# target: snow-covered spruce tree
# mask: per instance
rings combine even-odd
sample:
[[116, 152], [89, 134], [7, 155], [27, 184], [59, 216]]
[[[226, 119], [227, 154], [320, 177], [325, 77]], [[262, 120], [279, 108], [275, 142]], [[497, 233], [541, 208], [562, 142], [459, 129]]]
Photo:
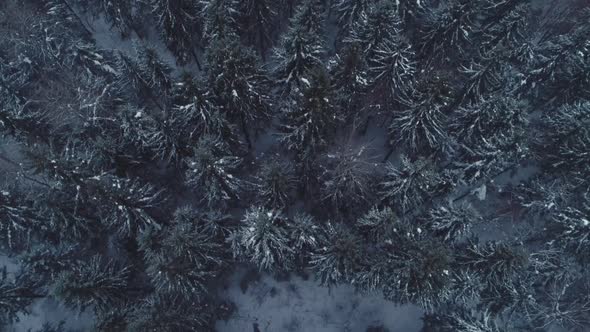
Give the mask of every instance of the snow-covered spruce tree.
[[438, 174], [431, 161], [424, 159], [418, 159], [414, 161], [410, 161], [406, 156], [402, 156], [400, 168], [389, 164], [387, 168], [386, 178], [380, 183], [380, 195], [383, 201], [387, 202], [393, 208], [400, 213], [405, 213], [417, 207], [430, 198], [443, 192], [448, 189], [448, 184], [445, 179]]
[[510, 281], [516, 274], [525, 269], [528, 263], [528, 254], [525, 248], [517, 244], [514, 245], [506, 242], [494, 241], [489, 241], [480, 245], [476, 240], [471, 240], [460, 248], [457, 254], [457, 262], [478, 274], [488, 287], [496, 287]]
[[454, 62], [462, 58], [469, 50], [473, 41], [473, 35], [477, 28], [476, 17], [480, 10], [481, 0], [454, 0], [442, 3], [436, 8], [429, 8], [425, 11], [423, 27], [420, 30], [420, 57], [429, 61], [433, 61]]
[[540, 298], [536, 292], [540, 285], [535, 283], [535, 274], [527, 269], [523, 269], [508, 280], [501, 284], [487, 285], [481, 276], [474, 277], [480, 281], [482, 288], [479, 294], [482, 309], [492, 314], [497, 317], [500, 316], [509, 317], [513, 319], [517, 317], [525, 317], [531, 312], [533, 312]]
[[360, 20], [365, 18], [366, 13], [370, 11], [371, 7], [375, 4], [376, 0], [337, 0], [333, 5], [333, 9], [337, 16], [338, 24], [340, 29], [339, 34], [344, 35], [348, 34], [353, 28], [355, 23]]
[[311, 215], [304, 213], [296, 213], [290, 221], [289, 234], [291, 247], [294, 251], [295, 263], [295, 269], [301, 269], [308, 266], [311, 254], [318, 249], [321, 244], [326, 243], [325, 233], [322, 228]]
[[270, 208], [287, 208], [293, 199], [296, 188], [297, 190], [298, 181], [295, 175], [295, 170], [292, 164], [288, 161], [279, 159], [281, 157], [272, 157], [268, 160], [263, 160], [262, 164], [256, 174], [253, 189], [255, 190], [258, 204]]
[[402, 144], [413, 152], [434, 151], [443, 151], [447, 150], [449, 142], [446, 127], [446, 116], [443, 111], [442, 105], [435, 103], [428, 97], [420, 97], [415, 101], [411, 102], [408, 108], [400, 112], [395, 114], [389, 129], [391, 140], [390, 145], [395, 146], [398, 144]]
[[541, 119], [542, 133], [541, 140], [534, 147], [535, 156], [540, 162], [543, 167], [553, 172], [570, 175], [583, 183], [587, 183], [588, 175], [590, 175], [590, 156], [587, 152], [590, 147], [590, 102], [578, 102], [570, 105], [564, 105], [555, 112], [545, 114]]
[[149, 183], [145, 183], [138, 179], [121, 178], [107, 174], [101, 174], [90, 179], [90, 191], [94, 196], [98, 198], [99, 216], [105, 224], [113, 228], [122, 235], [131, 236], [148, 226], [159, 228], [161, 223], [153, 215], [155, 209], [162, 206], [168, 197], [163, 190], [159, 190]]
[[50, 240], [44, 243], [23, 253], [20, 257], [20, 262], [23, 273], [21, 277], [38, 285], [46, 285], [56, 279], [59, 274], [69, 269], [79, 258], [89, 254], [88, 246], [84, 245], [68, 243], [63, 240], [63, 244], [55, 245]]
[[117, 72], [116, 77], [116, 86], [130, 98], [130, 101], [140, 105], [146, 105], [145, 100], [149, 101], [148, 105], [152, 104], [162, 111], [164, 110], [164, 106], [158, 97], [156, 90], [152, 89], [148, 80], [149, 78], [145, 76], [141, 65], [137, 58], [134, 58], [120, 51], [117, 53], [116, 68]]
[[572, 201], [580, 205], [571, 205], [551, 213], [549, 222], [544, 231], [544, 238], [555, 246], [564, 250], [569, 253], [573, 254], [579, 261], [585, 263], [590, 261], [589, 249], [590, 247], [590, 194], [586, 193], [580, 202]]
[[205, 282], [216, 275], [223, 262], [224, 251], [220, 244], [215, 242], [213, 235], [202, 226], [197, 223], [201, 220], [199, 214], [189, 208], [180, 208], [175, 212], [173, 221], [160, 231], [151, 228], [144, 231], [139, 237], [139, 247], [143, 254], [147, 265], [146, 272], [157, 292], [182, 296], [186, 298], [197, 297], [206, 291]]
[[526, 128], [528, 123], [527, 116], [527, 109], [525, 104], [509, 96], [494, 95], [483, 99], [475, 104], [458, 108], [450, 121], [449, 130], [458, 142], [469, 145], [475, 145], [479, 144], [483, 141], [511, 141], [515, 137], [521, 135]]
[[172, 85], [172, 80], [171, 76], [172, 72], [171, 66], [162, 60], [154, 47], [144, 44], [136, 43], [135, 50], [138, 55], [138, 60], [141, 72], [147, 84], [151, 90], [165, 96], [169, 95]]
[[531, 64], [525, 71], [521, 84], [521, 91], [530, 90], [537, 103], [547, 103], [558, 105], [575, 103], [579, 99], [588, 99], [590, 92], [588, 88], [590, 80], [590, 59], [589, 54], [590, 50], [587, 46], [590, 33], [590, 11], [582, 10], [575, 13], [558, 23], [568, 27], [567, 33], [554, 32], [552, 36], [544, 39], [541, 44], [536, 47]]
[[369, 77], [372, 86], [373, 94], [386, 105], [391, 102], [400, 101], [404, 102], [409, 100], [413, 87], [414, 75], [416, 71], [415, 53], [410, 45], [400, 36], [386, 38], [380, 43], [374, 47], [373, 54], [368, 60], [369, 64]]
[[473, 207], [466, 203], [459, 203], [455, 205], [451, 204], [441, 205], [431, 209], [421, 220], [424, 224], [426, 229], [430, 231], [435, 236], [447, 242], [455, 242], [460, 241], [471, 234], [471, 227], [481, 222], [481, 217]]
[[471, 183], [487, 176], [492, 176], [497, 172], [501, 172], [529, 156], [529, 137], [527, 130], [529, 126], [526, 104], [509, 97], [498, 95], [482, 99], [479, 103], [457, 109], [449, 127], [451, 134], [457, 143], [457, 155], [453, 164], [458, 169], [460, 180]]
[[129, 37], [136, 24], [135, 20], [138, 19], [133, 16], [134, 7], [133, 4], [125, 0], [99, 0], [97, 3], [106, 20], [111, 26], [119, 31], [123, 37]]
[[377, 261], [372, 265], [374, 269], [381, 269], [379, 277], [381, 281], [380, 285], [386, 298], [399, 303], [416, 303], [429, 311], [448, 300], [450, 293], [450, 288], [453, 281], [451, 273], [453, 262], [452, 253], [442, 245], [429, 239], [422, 241], [411, 241], [400, 246], [387, 244], [380, 252], [384, 253], [375, 257]]
[[282, 37], [279, 45], [274, 51], [276, 66], [274, 69], [274, 75], [279, 82], [285, 84], [288, 90], [294, 83], [297, 87], [302, 88], [308, 85], [310, 72], [316, 71], [319, 68], [323, 68], [322, 59], [326, 53], [323, 37], [323, 26], [324, 22], [323, 15], [323, 8], [321, 4], [321, 0], [304, 0], [302, 4], [298, 7], [294, 17], [290, 20], [289, 29]]
[[314, 72], [310, 77], [309, 84], [302, 91], [294, 90], [291, 95], [285, 106], [284, 115], [279, 128], [281, 132], [280, 140], [288, 150], [294, 151], [300, 160], [314, 156], [331, 142], [340, 118], [334, 103], [334, 99], [329, 78], [327, 74], [322, 70]]
[[189, 62], [191, 58], [200, 66], [199, 60], [197, 55], [195, 49], [201, 42], [203, 28], [201, 22], [202, 18], [201, 9], [198, 1], [184, 0], [150, 0], [152, 8], [152, 13], [155, 18], [161, 33], [161, 37], [167, 46], [176, 57], [179, 64], [185, 64]]
[[6, 266], [0, 269], [0, 326], [5, 326], [15, 321], [19, 321], [19, 316], [29, 313], [28, 308], [32, 303], [38, 299], [46, 297], [38, 292], [35, 285], [17, 275], [16, 278], [9, 277], [7, 271]]
[[587, 281], [582, 281], [565, 281], [560, 283], [556, 283], [540, 290], [540, 295], [541, 299], [525, 317], [532, 329], [541, 329], [549, 327], [556, 329], [576, 331], [576, 329], [581, 330], [587, 330], [590, 326], [589, 318], [590, 306], [590, 299], [588, 295], [588, 286]]
[[230, 40], [237, 37], [239, 29], [238, 17], [238, 8], [239, 2], [232, 0], [201, 0], [200, 2], [203, 7], [202, 11], [204, 14], [204, 34], [207, 41], [211, 43], [212, 42], [224, 40]]
[[235, 177], [235, 172], [240, 166], [242, 162], [241, 158], [232, 155], [228, 145], [217, 137], [208, 135], [204, 135], [197, 143], [194, 149], [193, 156], [187, 160], [188, 169], [185, 174], [187, 184], [197, 192], [202, 200], [206, 202], [208, 206], [212, 206], [225, 203], [232, 200], [237, 200], [242, 189], [242, 181]]
[[459, 96], [461, 102], [466, 101], [476, 101], [480, 99], [488, 93], [492, 93], [506, 87], [507, 83], [505, 79], [506, 78], [507, 66], [505, 57], [497, 52], [490, 52], [486, 54], [482, 54], [478, 59], [471, 59], [469, 66], [461, 65], [460, 72], [465, 76], [465, 82]]
[[398, 15], [405, 24], [407, 30], [413, 30], [414, 28], [415, 22], [431, 4], [429, 1], [417, 0], [396, 0], [395, 2]]
[[310, 261], [311, 266], [322, 285], [336, 285], [342, 283], [353, 282], [357, 272], [361, 269], [366, 258], [365, 249], [362, 238], [355, 233], [353, 229], [347, 227], [340, 223], [336, 224], [328, 223], [323, 231], [325, 232], [325, 238], [312, 253]]
[[272, 0], [246, 0], [240, 2], [237, 10], [239, 11], [238, 18], [238, 22], [245, 38], [249, 45], [256, 48], [264, 60], [268, 49], [272, 44], [275, 33], [277, 27], [278, 3]]
[[386, 40], [394, 40], [399, 34], [401, 29], [399, 17], [396, 12], [394, 3], [386, 0], [381, 0], [374, 5], [370, 6], [369, 11], [363, 12], [353, 25], [350, 31], [350, 35], [343, 39], [345, 44], [358, 44], [365, 55], [367, 62], [371, 63], [375, 57], [375, 49]]
[[195, 142], [204, 135], [219, 135], [222, 140], [226, 142], [233, 148], [241, 145], [237, 131], [234, 126], [229, 122], [219, 106], [215, 104], [214, 97], [189, 74], [185, 73], [180, 82], [175, 84], [172, 93], [172, 102], [174, 106], [170, 116], [184, 124], [181, 135], [189, 142]]
[[485, 53], [496, 48], [517, 49], [526, 38], [527, 29], [529, 24], [529, 17], [531, 8], [528, 3], [518, 3], [518, 1], [492, 0], [483, 2], [482, 11], [486, 14], [486, 18], [482, 21], [481, 31], [483, 35], [481, 37], [481, 50]]
[[[367, 252], [366, 261], [362, 269], [357, 272], [353, 282], [360, 288], [367, 290], [382, 290], [387, 299], [400, 303], [416, 303], [427, 309], [431, 309], [446, 301], [451, 294], [453, 257], [451, 252], [435, 239], [427, 237], [426, 231], [412, 224], [407, 220], [396, 218], [390, 209], [385, 208], [380, 210], [374, 209], [357, 221], [357, 226], [368, 236], [367, 241], [372, 244], [372, 249]], [[377, 233], [383, 231], [382, 235]]]
[[252, 49], [243, 47], [236, 38], [217, 40], [211, 44], [207, 58], [208, 71], [207, 76], [207, 82], [216, 102], [232, 123], [239, 124], [249, 145], [250, 143], [249, 132], [248, 128], [259, 129], [265, 124], [270, 117], [272, 104], [269, 93], [270, 87], [270, 81], [265, 70], [261, 65], [258, 57]]
[[365, 96], [369, 89], [368, 73], [368, 69], [366, 61], [359, 46], [355, 44], [351, 44], [344, 47], [341, 53], [337, 54], [330, 69], [334, 94], [339, 107], [347, 122], [352, 121], [360, 115], [360, 112], [364, 105]]
[[210, 306], [206, 303], [202, 303], [195, 300], [187, 300], [171, 295], [162, 295], [154, 294], [142, 301], [135, 309], [131, 315], [127, 330], [131, 332], [157, 331], [166, 332], [174, 332], [205, 331], [210, 330], [211, 312]]
[[294, 249], [291, 245], [290, 236], [290, 222], [279, 210], [267, 209], [260, 207], [252, 207], [246, 212], [239, 228], [231, 235], [232, 245], [234, 256], [254, 263], [261, 271], [280, 272], [288, 271], [293, 268], [294, 258]]
[[134, 115], [134, 119], [138, 124], [138, 130], [136, 134], [139, 138], [139, 144], [140, 150], [146, 151], [146, 157], [157, 160], [163, 161], [169, 164], [178, 165], [182, 164], [183, 160], [191, 155], [192, 151], [192, 144], [196, 143], [198, 137], [190, 135], [190, 131], [195, 129], [188, 120], [185, 113], [180, 112], [176, 109], [159, 116], [154, 116], [142, 113]]
[[31, 235], [38, 226], [38, 213], [34, 208], [34, 203], [19, 188], [7, 188], [0, 188], [0, 220], [3, 220], [0, 224], [0, 237], [1, 241], [0, 248], [11, 251], [26, 248]]
[[355, 225], [358, 229], [360, 233], [373, 243], [378, 244], [390, 239], [397, 233], [405, 234], [405, 224], [400, 223], [399, 219], [393, 210], [389, 207], [380, 208], [376, 207], [373, 207], [361, 217], [357, 219]]
[[323, 199], [331, 203], [335, 211], [351, 217], [363, 211], [362, 207], [371, 202], [374, 194], [373, 190], [374, 178], [374, 165], [368, 160], [364, 153], [366, 146], [362, 146], [358, 148], [347, 146], [343, 146], [342, 149], [334, 154], [329, 154], [324, 158], [326, 169], [320, 180], [322, 184], [321, 193]]
[[107, 261], [99, 256], [94, 256], [86, 262], [78, 262], [62, 273], [58, 276], [53, 285], [52, 294], [61, 301], [68, 307], [81, 310], [91, 307], [98, 311], [107, 310], [114, 305], [121, 303], [126, 300], [129, 289], [129, 283], [130, 269], [127, 267], [122, 268], [117, 266], [113, 261]]

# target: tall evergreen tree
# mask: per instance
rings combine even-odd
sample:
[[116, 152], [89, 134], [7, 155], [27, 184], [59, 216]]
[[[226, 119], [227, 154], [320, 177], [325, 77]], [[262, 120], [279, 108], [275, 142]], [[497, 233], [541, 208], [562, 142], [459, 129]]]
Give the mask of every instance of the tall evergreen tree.
[[165, 43], [175, 56], [180, 64], [185, 64], [189, 62], [191, 57], [200, 68], [200, 64], [195, 48], [199, 46], [203, 28], [199, 20], [202, 19], [201, 10], [198, 1], [182, 0], [151, 0], [152, 9], [152, 13], [156, 19], [158, 25], [161, 30], [162, 38]]
[[83, 309], [89, 306], [93, 306], [97, 310], [107, 309], [118, 303], [124, 301], [129, 291], [129, 280], [130, 268], [118, 268], [114, 262], [105, 260], [98, 256], [94, 256], [87, 262], [80, 262], [60, 274], [55, 282], [53, 294], [64, 303], [68, 307]]
[[315, 73], [308, 87], [304, 88], [301, 92], [297, 91], [293, 92], [292, 100], [288, 101], [284, 110], [284, 117], [279, 128], [281, 132], [280, 141], [290, 150], [296, 152], [300, 160], [313, 156], [319, 151], [326, 147], [332, 139], [338, 122], [341, 119], [335, 107], [329, 79], [324, 71], [320, 71]]
[[231, 200], [237, 200], [242, 189], [242, 182], [235, 176], [235, 172], [239, 167], [241, 163], [241, 158], [232, 155], [227, 144], [216, 137], [207, 135], [202, 137], [198, 142], [194, 150], [193, 157], [187, 161], [188, 170], [185, 175], [187, 184], [199, 192], [199, 196], [210, 206], [221, 204]]
[[28, 314], [28, 307], [37, 299], [45, 297], [45, 295], [37, 292], [35, 285], [18, 276], [14, 279], [8, 276], [6, 267], [3, 267], [0, 271], [0, 324], [3, 326], [18, 320], [20, 314]]
[[294, 253], [293, 249], [290, 245], [289, 230], [289, 222], [285, 216], [278, 210], [270, 210], [259, 207], [252, 207], [246, 213], [239, 228], [232, 236], [232, 248], [236, 257], [240, 257], [255, 264], [261, 270], [274, 272], [289, 271], [293, 265]]
[[246, 140], [250, 143], [248, 128], [258, 129], [270, 117], [272, 104], [268, 93], [270, 81], [260, 63], [259, 59], [251, 49], [242, 47], [236, 39], [223, 39], [215, 42], [211, 47], [207, 56], [208, 64], [208, 83], [217, 103], [232, 122], [239, 124], [244, 133]]
[[328, 223], [325, 228], [325, 242], [320, 244], [318, 248], [312, 252], [310, 263], [318, 278], [323, 285], [336, 285], [345, 282], [350, 282], [354, 280], [356, 274], [361, 268], [365, 260], [364, 249], [361, 237], [351, 230], [346, 228], [343, 224], [334, 224]]
[[322, 61], [326, 51], [322, 34], [324, 21], [322, 16], [323, 12], [322, 6], [320, 0], [305, 0], [298, 8], [294, 16], [290, 21], [289, 28], [282, 38], [280, 44], [274, 51], [277, 65], [274, 70], [276, 79], [290, 87], [293, 82], [299, 88], [306, 86], [309, 81], [309, 73], [323, 67]]
[[181, 208], [175, 212], [174, 219], [170, 225], [160, 231], [150, 228], [140, 235], [140, 248], [143, 252], [148, 267], [146, 271], [157, 291], [161, 293], [177, 294], [187, 298], [197, 297], [204, 292], [206, 288], [204, 284], [207, 280], [215, 276], [223, 262], [223, 249], [202, 226], [197, 223], [200, 216], [196, 212], [186, 208]]
[[272, 44], [275, 30], [277, 26], [278, 5], [275, 1], [269, 0], [248, 0], [240, 2], [238, 9], [239, 12], [238, 21], [245, 34], [245, 37], [249, 44], [257, 49], [263, 60], [268, 49]]

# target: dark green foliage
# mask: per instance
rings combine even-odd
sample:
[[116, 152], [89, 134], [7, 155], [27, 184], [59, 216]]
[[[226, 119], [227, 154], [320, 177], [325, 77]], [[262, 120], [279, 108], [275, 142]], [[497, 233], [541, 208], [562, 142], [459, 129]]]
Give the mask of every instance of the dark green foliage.
[[228, 145], [222, 141], [217, 137], [207, 135], [200, 138], [194, 149], [193, 156], [187, 162], [188, 169], [185, 174], [186, 180], [188, 185], [198, 192], [200, 197], [210, 206], [224, 203], [228, 201], [238, 199], [242, 188], [242, 182], [234, 175], [241, 163], [241, 158], [232, 155]]
[[257, 49], [261, 53], [263, 57], [268, 48], [272, 45], [273, 37], [277, 26], [278, 5], [275, 1], [269, 0], [248, 0], [241, 1], [238, 8], [239, 12], [239, 16], [238, 21], [244, 33], [249, 44]]
[[410, 104], [409, 108], [395, 115], [389, 129], [392, 140], [392, 145], [399, 143], [403, 144], [413, 151], [438, 151], [445, 150], [448, 143], [447, 133], [445, 126], [446, 118], [441, 105], [435, 104], [429, 99], [418, 100]]
[[172, 69], [168, 64], [161, 60], [157, 52], [153, 47], [144, 45], [136, 45], [136, 51], [138, 55], [138, 59], [140, 64], [140, 68], [148, 86], [151, 89], [158, 92], [162, 95], [167, 95], [172, 87], [171, 75]]
[[292, 92], [292, 97], [287, 101], [283, 111], [284, 117], [280, 126], [281, 135], [280, 139], [287, 149], [293, 151], [302, 159], [312, 157], [325, 148], [330, 142], [335, 132], [340, 117], [334, 104], [329, 78], [325, 72], [321, 71], [315, 73], [310, 79], [308, 86], [302, 89], [302, 91], [296, 90]]
[[153, 285], [159, 293], [177, 294], [187, 298], [196, 297], [206, 290], [204, 282], [216, 275], [223, 262], [224, 251], [220, 244], [215, 243], [213, 235], [199, 222], [203, 217], [189, 208], [181, 208], [174, 214], [174, 219], [166, 229], [159, 231], [152, 228], [145, 230], [140, 236], [140, 248], [143, 252], [147, 266], [146, 273], [151, 279]]
[[470, 241], [465, 247], [462, 253], [458, 259], [460, 263], [466, 266], [479, 274], [482, 279], [489, 285], [501, 285], [507, 281], [511, 280], [516, 273], [525, 268], [528, 262], [528, 256], [525, 250], [521, 247], [502, 242], [488, 242], [481, 244]]
[[199, 21], [201, 17], [200, 12], [200, 8], [197, 1], [183, 0], [151, 0], [152, 12], [160, 29], [162, 38], [168, 47], [176, 57], [179, 63], [184, 64], [188, 63], [192, 57], [198, 64], [198, 60], [195, 52], [195, 48], [199, 43], [203, 27]]
[[283, 36], [279, 45], [274, 51], [277, 65], [274, 70], [276, 79], [290, 87], [294, 82], [298, 88], [304, 88], [310, 80], [309, 74], [323, 67], [322, 60], [325, 53], [325, 48], [322, 34], [323, 30], [323, 11], [319, 0], [305, 0], [298, 8], [293, 18], [291, 19], [289, 29]]
[[35, 224], [39, 222], [33, 203], [18, 190], [14, 190], [14, 188], [4, 188], [0, 190], [0, 237], [3, 249], [13, 249], [25, 247], [28, 237], [37, 226]]
[[369, 75], [373, 89], [377, 95], [381, 95], [381, 98], [386, 101], [404, 101], [408, 99], [413, 87], [414, 74], [416, 70], [416, 65], [414, 52], [409, 44], [397, 36], [384, 40], [376, 46], [373, 51], [373, 56], [369, 58]]
[[428, 230], [432, 232], [434, 236], [439, 237], [445, 241], [458, 241], [467, 236], [471, 233], [471, 228], [476, 224], [481, 222], [481, 218], [473, 207], [465, 204], [459, 204], [458, 206], [450, 205], [444, 205], [431, 209], [423, 219], [423, 221]]
[[269, 95], [270, 81], [256, 54], [251, 49], [241, 46], [236, 39], [223, 39], [212, 43], [207, 58], [208, 70], [207, 81], [216, 102], [231, 121], [240, 125], [248, 141], [248, 128], [260, 128], [270, 116], [272, 103]]
[[370, 6], [376, 1], [374, 0], [338, 0], [333, 4], [334, 10], [337, 14], [339, 26], [343, 31], [344, 33], [348, 33], [357, 21], [363, 19], [366, 14], [370, 9]]
[[259, 207], [253, 207], [248, 210], [244, 216], [242, 224], [232, 236], [232, 247], [234, 252], [234, 256], [243, 258], [252, 262], [261, 270], [272, 271], [288, 271], [292, 266], [294, 255], [294, 251], [290, 244], [289, 232], [290, 222], [279, 210], [272, 210]]
[[238, 6], [238, 2], [231, 0], [202, 0], [203, 8], [202, 10], [205, 16], [204, 25], [205, 30], [204, 33], [206, 38], [211, 42], [226, 40], [230, 40], [236, 37], [239, 28], [239, 24], [237, 20]]
[[437, 193], [444, 184], [444, 180], [437, 174], [432, 163], [425, 159], [419, 159], [413, 162], [403, 155], [400, 167], [395, 167], [391, 164], [387, 166], [387, 173], [385, 178], [381, 183], [381, 190], [380, 195], [383, 200], [391, 204], [393, 208], [400, 212], [406, 212], [417, 207], [432, 196]]
[[348, 214], [365, 205], [371, 201], [373, 197], [374, 173], [374, 164], [371, 163], [364, 152], [368, 147], [362, 146], [358, 148], [346, 147], [334, 154], [329, 154], [325, 163], [326, 169], [321, 179], [323, 185], [321, 189], [322, 198], [331, 203], [336, 210]]
[[353, 44], [344, 48], [342, 52], [336, 56], [335, 63], [331, 71], [333, 89], [340, 108], [342, 109], [347, 121], [353, 119], [359, 115], [359, 111], [364, 107], [364, 98], [369, 89], [368, 66], [360, 48], [357, 44]]
[[427, 10], [426, 13], [424, 26], [421, 30], [421, 43], [420, 52], [423, 57], [432, 60], [437, 60], [452, 61], [454, 57], [463, 57], [473, 42], [473, 35], [476, 29], [475, 18], [481, 1], [455, 0], [440, 4], [439, 8]]
[[119, 30], [121, 34], [125, 37], [129, 36], [134, 25], [133, 9], [133, 5], [127, 1], [123, 0], [100, 0], [98, 4], [106, 19], [113, 27]]
[[[296, 288], [309, 273], [323, 286], [346, 284], [360, 291], [374, 292], [395, 303], [417, 305], [427, 311], [423, 332], [586, 331], [590, 323], [590, 299], [588, 291], [590, 140], [590, 13], [584, 1], [440, 0], [99, 0], [0, 0], [0, 189], [0, 257], [10, 264], [0, 277], [0, 326], [8, 331], [23, 327], [15, 324], [56, 300], [70, 312], [92, 311], [84, 329], [100, 331], [214, 331], [218, 320], [242, 320], [240, 303], [232, 304], [236, 269], [257, 267], [262, 282], [270, 274], [290, 280], [287, 290], [297, 296]], [[261, 292], [262, 283], [243, 294], [264, 301], [281, 290]], [[33, 327], [47, 332], [68, 329], [71, 322], [67, 320]], [[273, 329], [259, 321], [252, 325], [254, 330]], [[372, 323], [368, 330], [384, 330], [391, 327]]]
[[87, 262], [80, 262], [76, 263], [58, 276], [53, 287], [53, 294], [68, 307], [83, 309], [91, 306], [97, 310], [107, 310], [114, 305], [121, 303], [125, 300], [129, 283], [129, 279], [130, 269], [118, 267], [113, 261], [106, 261], [98, 256], [94, 256]]
[[542, 165], [557, 172], [568, 173], [584, 182], [590, 172], [588, 160], [589, 156], [587, 152], [590, 145], [590, 130], [588, 125], [590, 122], [590, 104], [587, 102], [561, 106], [557, 111], [543, 116], [542, 121], [543, 130], [541, 140], [535, 148], [536, 154]]
[[381, 209], [374, 207], [356, 221], [356, 225], [361, 233], [362, 234], [372, 241], [379, 243], [389, 239], [397, 232], [403, 232], [403, 225], [399, 223], [399, 219], [392, 209], [388, 207]]
[[259, 204], [272, 208], [285, 208], [292, 202], [295, 190], [298, 182], [295, 176], [295, 171], [292, 165], [288, 162], [275, 157], [268, 160], [264, 160], [259, 170], [256, 175], [255, 183], [253, 188], [256, 192], [257, 200]]
[[348, 43], [358, 44], [365, 55], [368, 62], [370, 63], [374, 61], [376, 57], [376, 51], [378, 47], [382, 47], [385, 42], [391, 42], [399, 38], [400, 28], [400, 20], [396, 12], [394, 2], [381, 0], [372, 9], [361, 15], [354, 25], [349, 36], [343, 40]]
[[362, 238], [342, 224], [334, 224], [328, 223], [325, 228], [326, 238], [312, 253], [310, 263], [316, 274], [320, 282], [325, 285], [335, 285], [347, 282], [353, 282], [356, 274], [360, 270], [365, 259], [364, 251], [365, 249], [362, 243]]
[[6, 267], [3, 267], [0, 271], [0, 324], [3, 325], [14, 321], [18, 321], [18, 314], [22, 312], [27, 313], [27, 307], [31, 305], [36, 299], [44, 297], [44, 295], [37, 293], [35, 285], [25, 280], [19, 276], [9, 276]]

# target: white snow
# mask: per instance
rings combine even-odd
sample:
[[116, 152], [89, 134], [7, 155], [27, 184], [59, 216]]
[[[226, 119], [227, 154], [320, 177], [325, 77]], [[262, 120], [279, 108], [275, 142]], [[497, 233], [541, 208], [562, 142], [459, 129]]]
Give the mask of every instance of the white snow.
[[240, 271], [234, 276], [230, 286], [225, 292], [225, 298], [235, 303], [237, 308], [229, 320], [216, 322], [216, 330], [220, 332], [237, 332], [252, 331], [253, 324], [257, 323], [261, 332], [282, 331], [322, 332], [365, 331], [367, 327], [383, 325], [391, 331], [420, 332], [422, 309], [411, 305], [397, 305], [384, 299], [377, 294], [362, 294], [355, 292], [353, 287], [346, 285], [329, 288], [321, 286], [312, 279], [307, 280], [293, 276], [287, 281], [278, 281], [267, 275], [262, 275], [260, 280], [251, 283], [244, 293], [240, 287], [240, 281], [245, 271]]

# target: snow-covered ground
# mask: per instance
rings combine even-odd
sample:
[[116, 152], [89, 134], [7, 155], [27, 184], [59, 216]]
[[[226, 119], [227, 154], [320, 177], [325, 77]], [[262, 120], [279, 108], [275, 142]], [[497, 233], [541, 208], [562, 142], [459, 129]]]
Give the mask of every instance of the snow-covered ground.
[[397, 305], [384, 299], [378, 294], [369, 294], [357, 293], [353, 287], [345, 285], [329, 288], [321, 286], [312, 278], [305, 280], [298, 276], [293, 276], [284, 281], [279, 281], [265, 273], [258, 279], [250, 282], [244, 291], [243, 279], [246, 274], [246, 270], [239, 270], [230, 279], [230, 285], [222, 296], [236, 305], [236, 310], [228, 321], [218, 321], [216, 327], [219, 332], [245, 332], [256, 331], [255, 326], [262, 332], [280, 331], [293, 332], [364, 332], [370, 327], [382, 326], [390, 332], [419, 332], [422, 325], [421, 317], [423, 313], [421, 309], [412, 305]]

